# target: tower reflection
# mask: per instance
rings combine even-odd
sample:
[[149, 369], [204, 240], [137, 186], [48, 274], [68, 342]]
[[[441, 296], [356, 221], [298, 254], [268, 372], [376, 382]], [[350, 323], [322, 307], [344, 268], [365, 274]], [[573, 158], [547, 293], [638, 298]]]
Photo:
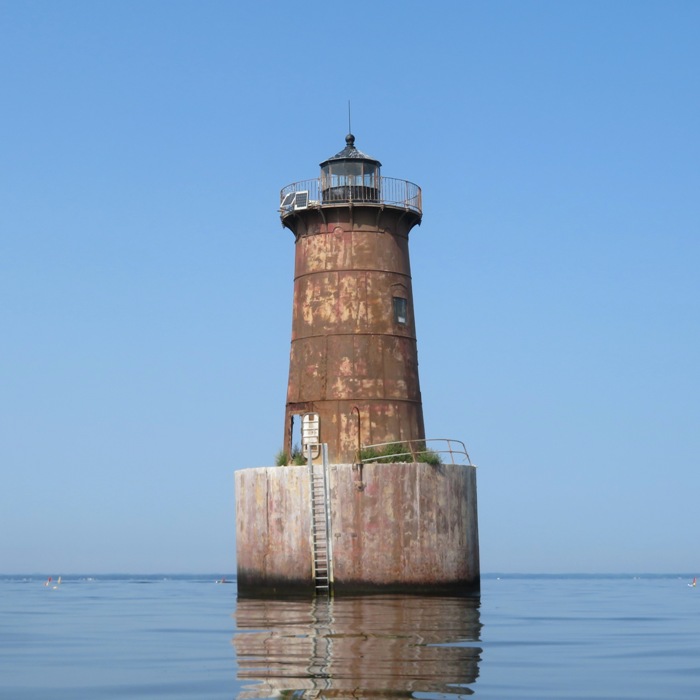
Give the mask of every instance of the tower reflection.
[[233, 640], [237, 658], [238, 678], [248, 682], [238, 699], [288, 696], [296, 698], [411, 698], [416, 693], [459, 697], [473, 694], [469, 686], [477, 680], [481, 649], [473, 643], [480, 640], [479, 600], [475, 598], [441, 598], [393, 595], [370, 597], [298, 600], [238, 599], [235, 616], [237, 632]]

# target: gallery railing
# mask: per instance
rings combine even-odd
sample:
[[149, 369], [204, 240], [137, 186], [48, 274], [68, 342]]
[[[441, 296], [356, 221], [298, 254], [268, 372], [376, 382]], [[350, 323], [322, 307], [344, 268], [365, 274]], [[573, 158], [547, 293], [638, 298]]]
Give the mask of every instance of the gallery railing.
[[320, 178], [300, 181], [288, 185], [280, 191], [280, 212], [282, 216], [293, 211], [326, 204], [361, 203], [377, 204], [407, 209], [422, 215], [422, 194], [419, 186], [411, 182], [382, 176], [379, 180], [379, 188], [373, 181], [369, 184], [357, 184], [337, 180], [325, 186]]

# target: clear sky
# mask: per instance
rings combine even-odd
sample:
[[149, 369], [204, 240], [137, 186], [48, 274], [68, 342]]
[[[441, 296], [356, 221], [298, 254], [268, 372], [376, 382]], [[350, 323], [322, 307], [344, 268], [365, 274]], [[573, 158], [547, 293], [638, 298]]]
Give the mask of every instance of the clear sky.
[[0, 0], [0, 572], [233, 572], [235, 567], [233, 470], [271, 464], [282, 442], [291, 321], [294, 238], [278, 221], [278, 191], [289, 182], [318, 176], [318, 163], [343, 148], [349, 98], [357, 147], [382, 161], [384, 175], [414, 181], [423, 187], [424, 220], [410, 236], [421, 380], [428, 436], [463, 438], [478, 466], [481, 559], [484, 572], [700, 572], [698, 497], [700, 493], [700, 197], [700, 4], [695, 2], [244, 2]]

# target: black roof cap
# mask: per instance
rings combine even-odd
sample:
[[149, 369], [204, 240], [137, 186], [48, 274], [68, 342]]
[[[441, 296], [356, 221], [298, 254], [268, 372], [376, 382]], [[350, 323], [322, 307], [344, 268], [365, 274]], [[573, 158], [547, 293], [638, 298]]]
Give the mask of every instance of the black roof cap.
[[345, 137], [346, 147], [341, 151], [320, 164], [321, 167], [332, 161], [343, 160], [363, 160], [374, 163], [379, 166], [382, 164], [377, 160], [359, 151], [355, 146], [355, 138], [353, 134], [349, 134]]

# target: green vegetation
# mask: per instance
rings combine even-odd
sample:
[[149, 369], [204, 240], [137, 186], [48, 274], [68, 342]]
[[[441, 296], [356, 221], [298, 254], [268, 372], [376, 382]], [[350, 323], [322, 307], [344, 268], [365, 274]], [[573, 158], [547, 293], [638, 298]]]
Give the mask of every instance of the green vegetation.
[[439, 454], [426, 448], [425, 445], [417, 445], [413, 447], [413, 453], [411, 453], [411, 448], [404, 443], [392, 443], [378, 448], [363, 448], [360, 452], [359, 457], [360, 461], [370, 460], [375, 463], [418, 462], [426, 463], [436, 466], [440, 465], [442, 461]]
[[298, 445], [294, 445], [292, 450], [291, 459], [291, 465], [303, 465], [307, 463], [307, 461], [301, 449]]
[[286, 450], [280, 450], [275, 457], [275, 462], [276, 466], [301, 465], [305, 465], [307, 461], [299, 445], [294, 445], [292, 449], [291, 457]]

